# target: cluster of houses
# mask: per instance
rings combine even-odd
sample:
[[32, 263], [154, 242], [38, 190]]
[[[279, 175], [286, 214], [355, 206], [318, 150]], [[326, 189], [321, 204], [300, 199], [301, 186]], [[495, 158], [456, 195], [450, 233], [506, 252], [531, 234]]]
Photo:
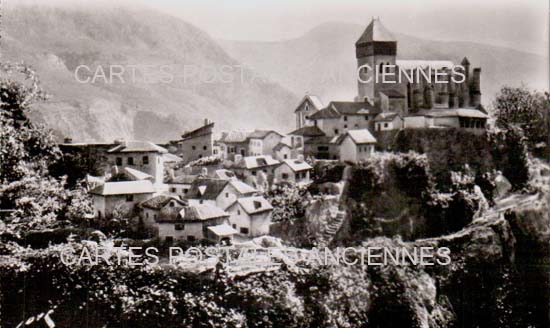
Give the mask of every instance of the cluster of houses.
[[[117, 216], [138, 219], [143, 226], [156, 231], [160, 239], [168, 241], [184, 240], [193, 241], [207, 240], [218, 243], [231, 242], [236, 238], [243, 240], [269, 234], [273, 208], [263, 194], [276, 184], [309, 184], [312, 167], [299, 156], [284, 155], [273, 157], [274, 148], [279, 144], [281, 135], [272, 131], [254, 131], [249, 134], [253, 143], [253, 156], [248, 151], [234, 155], [231, 160], [224, 160], [221, 153], [213, 154], [214, 146], [200, 156], [193, 154], [193, 148], [184, 142], [178, 146], [191, 150], [186, 159], [169, 152], [167, 148], [148, 141], [116, 141], [108, 147], [104, 144], [88, 144], [62, 143], [64, 151], [76, 150], [85, 153], [92, 152], [105, 172], [102, 177], [88, 177], [89, 192], [92, 196], [95, 217], [100, 220], [110, 220]], [[213, 145], [211, 132], [208, 140], [204, 138], [205, 134], [200, 132], [187, 137], [184, 141], [191, 140], [197, 150], [204, 146], [199, 140]], [[273, 147], [266, 147], [262, 140], [271, 138], [275, 135], [277, 140]], [[207, 129], [214, 124], [207, 121]]]
[[[397, 60], [397, 41], [378, 19], [373, 19], [355, 45], [358, 71], [363, 76], [358, 82], [358, 92], [355, 101], [332, 101], [325, 105], [316, 95], [306, 94], [295, 109], [296, 129], [284, 135], [274, 130], [227, 131], [214, 138], [214, 123], [206, 120], [201, 127], [185, 133], [178, 139], [159, 146], [151, 142], [135, 141], [98, 144], [82, 144], [64, 143], [62, 149], [69, 151], [77, 151], [100, 160], [101, 167], [107, 173], [101, 178], [89, 178], [90, 182], [96, 185], [90, 192], [94, 199], [95, 214], [99, 218], [109, 218], [123, 206], [146, 225], [155, 227], [160, 238], [168, 240], [184, 239], [189, 241], [207, 239], [217, 242], [232, 239], [236, 236], [247, 238], [268, 234], [273, 208], [263, 196], [272, 186], [282, 184], [309, 184], [312, 167], [307, 163], [316, 160], [337, 160], [356, 163], [364, 160], [382, 147], [384, 136], [405, 129], [438, 129], [455, 128], [481, 132], [486, 128], [488, 115], [480, 103], [480, 68], [470, 69], [470, 62], [465, 57], [458, 71], [450, 70], [454, 64], [449, 61], [417, 60]], [[384, 83], [368, 76], [371, 72], [361, 70], [366, 64], [377, 71], [389, 73], [399, 69], [413, 74], [434, 74], [438, 69], [448, 83], [440, 84], [419, 79], [415, 82]], [[457, 73], [465, 78], [458, 83], [454, 78]]]

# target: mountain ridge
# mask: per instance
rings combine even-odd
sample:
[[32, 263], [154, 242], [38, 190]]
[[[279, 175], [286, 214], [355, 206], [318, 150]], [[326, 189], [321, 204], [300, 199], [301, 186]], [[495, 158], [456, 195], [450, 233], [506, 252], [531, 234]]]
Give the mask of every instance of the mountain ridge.
[[[358, 24], [337, 22], [326, 22], [320, 24], [298, 37], [281, 41], [260, 42], [250, 41], [235, 41], [219, 39], [217, 40], [231, 56], [261, 72], [297, 94], [308, 92], [318, 95], [326, 102], [330, 100], [352, 100], [356, 92], [355, 68], [356, 68], [354, 44], [366, 27]], [[434, 41], [393, 31], [394, 36], [398, 39], [398, 59], [450, 60], [459, 64], [463, 57], [468, 57], [473, 67], [482, 67], [482, 82], [483, 104], [489, 105], [497, 92], [504, 85], [519, 86], [523, 82], [536, 89], [548, 90], [548, 58], [540, 55], [509, 48], [465, 41]], [[286, 70], [272, 70], [269, 62], [286, 62]], [[302, 74], [291, 75], [290, 73], [301, 70]], [[263, 54], [262, 59], [255, 58], [255, 54]]]

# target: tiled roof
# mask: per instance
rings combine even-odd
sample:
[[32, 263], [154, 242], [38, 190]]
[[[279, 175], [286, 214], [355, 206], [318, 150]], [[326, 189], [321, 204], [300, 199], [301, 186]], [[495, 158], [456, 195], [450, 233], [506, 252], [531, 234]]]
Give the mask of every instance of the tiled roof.
[[457, 108], [455, 109], [440, 109], [422, 110], [418, 112], [418, 115], [421, 115], [429, 117], [459, 117], [482, 118], [488, 118], [489, 116], [481, 110], [472, 108]]
[[195, 180], [192, 184], [186, 196], [187, 199], [194, 199], [215, 200], [229, 182], [228, 180], [216, 179], [204, 179], [200, 178]]
[[167, 163], [171, 163], [180, 162], [184, 160], [180, 157], [176, 155], [169, 153], [167, 153], [163, 155], [164, 162]]
[[110, 182], [105, 183], [97, 187], [90, 191], [91, 194], [101, 195], [105, 196], [110, 195], [118, 195], [137, 194], [154, 193], [155, 190], [151, 181], [147, 180], [141, 180], [137, 181]]
[[274, 165], [278, 165], [280, 162], [269, 155], [262, 155], [260, 156], [249, 156], [243, 157], [241, 161], [238, 163], [236, 163], [236, 166], [242, 168], [249, 169], [253, 169], [272, 166]]
[[173, 178], [170, 178], [166, 180], [166, 183], [171, 184], [192, 184], [198, 177], [198, 175], [180, 175]]
[[321, 101], [317, 96], [313, 95], [306, 94], [302, 100], [300, 102], [298, 106], [295, 110], [296, 113], [300, 108], [304, 101], [309, 100], [309, 101], [315, 108], [313, 109], [318, 110], [324, 107]]
[[219, 170], [215, 170], [214, 175], [215, 178], [220, 179], [229, 180], [236, 179], [236, 176], [234, 172], [226, 169], [217, 169]]
[[381, 23], [379, 19], [375, 18], [370, 23], [356, 43], [356, 45], [363, 44], [368, 42], [379, 41], [385, 42], [392, 41], [396, 41], [395, 37], [393, 36], [391, 32], [384, 27]]
[[365, 144], [376, 143], [376, 139], [374, 137], [368, 130], [369, 129], [360, 129], [358, 130], [350, 130], [348, 131], [344, 134], [340, 135], [336, 141], [334, 141], [338, 144], [341, 144], [346, 138], [348, 136], [352, 139], [354, 143], [358, 145], [361, 144]]
[[203, 221], [212, 219], [228, 217], [230, 215], [221, 209], [215, 206], [207, 204], [197, 204], [199, 205], [187, 206], [182, 208], [179, 214], [181, 219], [184, 221]]
[[224, 224], [213, 226], [209, 226], [207, 229], [209, 230], [217, 236], [228, 236], [233, 235], [238, 233], [238, 231], [234, 229], [229, 225], [225, 223]]
[[228, 132], [223, 132], [222, 135], [221, 139], [218, 141], [225, 143], [239, 143], [246, 142], [248, 137], [248, 133], [244, 131], [230, 131]]
[[319, 127], [315, 126], [305, 126], [301, 128], [300, 128], [289, 133], [289, 134], [294, 135], [298, 135], [310, 137], [317, 136], [325, 136], [325, 134]]
[[236, 179], [228, 181], [230, 182], [228, 183], [233, 187], [240, 193], [244, 195], [249, 194], [256, 193], [257, 191], [256, 189], [241, 181]]
[[295, 172], [307, 170], [309, 170], [313, 168], [306, 162], [302, 160], [292, 159], [288, 159], [283, 161], [283, 163], [287, 165]]
[[241, 206], [247, 214], [251, 215], [273, 210], [272, 206], [264, 197], [260, 196], [256, 196], [252, 197], [246, 197], [237, 199], [234, 204], [230, 205], [229, 208], [231, 208], [237, 204], [241, 205]]
[[346, 102], [334, 101], [329, 103], [327, 107], [317, 112], [309, 117], [309, 119], [324, 119], [339, 118], [343, 115], [360, 115], [371, 114], [380, 112], [380, 110], [369, 103], [365, 102]]
[[185, 140], [194, 138], [202, 136], [211, 134], [214, 124], [213, 122], [188, 132], [184, 133], [182, 136], [182, 140]]
[[377, 122], [389, 122], [391, 121], [396, 117], [400, 115], [398, 113], [390, 112], [385, 112], [377, 115], [374, 120]]
[[179, 206], [187, 206], [186, 202], [180, 200], [175, 197], [166, 195], [158, 195], [142, 202], [138, 205], [139, 207], [159, 210], [171, 201], [175, 201]]
[[148, 141], [125, 141], [109, 150], [108, 153], [115, 153], [136, 152], [150, 152], [167, 153], [166, 149]]
[[248, 139], [263, 139], [269, 135], [269, 134], [274, 133], [282, 137], [282, 135], [276, 131], [272, 130], [255, 130], [249, 134], [248, 135]]
[[124, 169], [124, 173], [132, 180], [144, 180], [153, 179], [153, 176], [135, 169], [129, 167], [125, 167]]

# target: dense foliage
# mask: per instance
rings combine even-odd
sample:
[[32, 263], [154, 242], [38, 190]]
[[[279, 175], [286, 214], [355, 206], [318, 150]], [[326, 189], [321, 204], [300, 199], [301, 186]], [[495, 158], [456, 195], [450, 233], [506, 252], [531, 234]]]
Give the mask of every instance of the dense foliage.
[[539, 148], [547, 148], [550, 134], [550, 93], [543, 93], [533, 92], [524, 87], [503, 87], [497, 95], [493, 104], [498, 125], [503, 128], [508, 128], [511, 126], [519, 127], [524, 133], [529, 145], [532, 150]]
[[6, 229], [17, 235], [33, 229], [44, 229], [50, 227], [56, 227], [70, 221], [75, 222], [83, 220], [86, 215], [91, 212], [91, 206], [84, 190], [78, 184], [72, 190], [66, 189], [66, 181], [64, 177], [54, 178], [49, 174], [48, 167], [53, 163], [61, 159], [61, 154], [50, 131], [31, 122], [29, 115], [32, 105], [46, 98], [39, 85], [38, 79], [34, 71], [22, 65], [3, 64], [1, 68], [3, 73], [0, 79], [0, 209], [11, 211], [10, 220]]

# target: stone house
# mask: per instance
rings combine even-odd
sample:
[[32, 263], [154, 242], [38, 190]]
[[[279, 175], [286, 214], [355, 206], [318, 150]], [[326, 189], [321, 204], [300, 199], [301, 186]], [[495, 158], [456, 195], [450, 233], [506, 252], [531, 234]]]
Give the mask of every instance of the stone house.
[[255, 196], [253, 197], [239, 198], [231, 205], [226, 209], [230, 214], [229, 221], [232, 227], [241, 235], [249, 237], [255, 237], [269, 234], [269, 228], [271, 224], [271, 217], [273, 208], [269, 202], [262, 196]]
[[340, 161], [347, 161], [357, 163], [370, 157], [374, 152], [376, 140], [366, 128], [361, 130], [351, 130], [340, 136], [335, 142], [339, 147], [340, 156], [339, 157]]
[[390, 112], [385, 112], [377, 115], [374, 120], [375, 124], [374, 131], [379, 131], [398, 130], [403, 128], [403, 120], [398, 113]]
[[253, 195], [257, 193], [257, 190], [250, 186], [236, 179], [227, 180], [221, 179], [202, 178], [194, 181], [186, 197], [190, 205], [199, 204], [207, 204], [225, 209], [239, 198]]
[[156, 191], [151, 181], [147, 180], [139, 180], [137, 181], [106, 182], [89, 191], [92, 196], [95, 217], [100, 219], [105, 218], [110, 218], [114, 209], [118, 206], [122, 206], [130, 212], [134, 211], [136, 205], [141, 202], [151, 198]]
[[324, 107], [321, 101], [318, 97], [314, 95], [306, 94], [294, 111], [296, 118], [296, 129], [299, 129], [305, 126], [312, 125], [312, 121], [308, 120], [308, 117]]
[[183, 162], [186, 163], [205, 157], [209, 157], [213, 155], [214, 140], [213, 139], [213, 131], [214, 123], [206, 119], [205, 120], [204, 125], [194, 130], [184, 133], [179, 140], [174, 141], [177, 150], [176, 151], [179, 157], [181, 157]]
[[109, 150], [107, 153], [108, 160], [111, 167], [116, 165], [119, 169], [130, 168], [152, 175], [154, 184], [162, 184], [164, 175], [164, 154], [168, 152], [166, 149], [151, 142], [143, 141], [124, 141]]
[[309, 164], [303, 160], [293, 159], [288, 160], [283, 160], [279, 166], [275, 170], [275, 183], [285, 182], [299, 184], [307, 184], [311, 182], [310, 178], [310, 174], [313, 168]]
[[229, 240], [238, 232], [233, 229], [228, 229], [228, 222], [229, 214], [218, 207], [208, 204], [197, 204], [183, 207], [176, 217], [165, 217], [157, 219], [158, 227], [158, 236], [161, 240], [172, 241], [178, 240], [197, 241], [205, 239], [217, 242], [224, 240]]
[[249, 147], [247, 155], [250, 156], [269, 155], [273, 157], [275, 156], [274, 149], [281, 141], [283, 139], [283, 135], [273, 130], [256, 130], [248, 134], [248, 139]]
[[175, 218], [183, 207], [187, 205], [187, 203], [176, 197], [162, 194], [153, 197], [141, 202], [137, 205], [140, 210], [139, 215], [146, 227], [152, 227], [157, 225], [157, 220], [164, 218]]

